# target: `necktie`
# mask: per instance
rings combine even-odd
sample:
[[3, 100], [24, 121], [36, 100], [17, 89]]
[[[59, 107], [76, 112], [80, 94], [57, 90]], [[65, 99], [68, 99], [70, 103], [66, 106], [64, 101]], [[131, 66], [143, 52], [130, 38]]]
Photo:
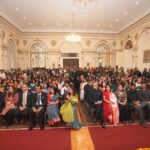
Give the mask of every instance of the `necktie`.
[[23, 100], [22, 105], [25, 106], [26, 104], [26, 93], [24, 91], [23, 96]]
[[40, 104], [40, 94], [38, 94], [37, 99], [37, 105], [39, 108]]

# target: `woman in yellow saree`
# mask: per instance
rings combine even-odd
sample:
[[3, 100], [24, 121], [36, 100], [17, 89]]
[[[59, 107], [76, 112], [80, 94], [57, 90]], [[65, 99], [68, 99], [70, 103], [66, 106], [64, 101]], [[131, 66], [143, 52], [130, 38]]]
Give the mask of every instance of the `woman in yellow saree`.
[[77, 108], [76, 104], [78, 103], [78, 97], [74, 95], [74, 91], [72, 87], [69, 90], [68, 94], [67, 92], [65, 103], [61, 106], [60, 111], [61, 116], [62, 114], [62, 118], [65, 123], [67, 123], [68, 126], [72, 128], [79, 129], [82, 127], [82, 126], [79, 121], [78, 118]]

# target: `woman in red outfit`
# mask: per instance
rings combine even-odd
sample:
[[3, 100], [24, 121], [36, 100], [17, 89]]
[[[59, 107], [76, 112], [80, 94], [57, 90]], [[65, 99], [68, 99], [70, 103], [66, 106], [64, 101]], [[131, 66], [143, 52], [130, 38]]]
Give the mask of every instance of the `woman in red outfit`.
[[104, 101], [103, 104], [103, 108], [104, 122], [110, 122], [112, 125], [113, 121], [112, 119], [113, 113], [112, 108], [110, 104], [111, 103], [110, 100], [110, 96], [111, 90], [109, 85], [107, 85], [105, 91], [103, 91], [103, 97]]
[[111, 124], [117, 125], [119, 122], [119, 111], [117, 101], [117, 99], [115, 95], [111, 90], [110, 86], [108, 85], [107, 84], [106, 89], [103, 93], [103, 97], [104, 101], [103, 105], [104, 121], [107, 122], [109, 121]]

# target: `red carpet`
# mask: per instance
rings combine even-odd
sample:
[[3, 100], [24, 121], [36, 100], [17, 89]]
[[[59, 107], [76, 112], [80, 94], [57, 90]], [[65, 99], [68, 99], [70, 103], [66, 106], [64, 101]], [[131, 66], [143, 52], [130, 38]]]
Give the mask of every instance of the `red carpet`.
[[90, 127], [89, 129], [93, 142], [94, 145], [96, 150], [135, 150], [138, 148], [142, 148], [149, 147], [150, 149], [150, 127], [145, 129], [146, 128], [143, 128], [138, 125], [135, 125], [131, 126], [125, 126], [113, 127], [109, 127], [106, 129]]
[[36, 130], [30, 131], [24, 130], [16, 131], [18, 130], [8, 131], [0, 131], [0, 149], [3, 150], [70, 150], [71, 148], [71, 143], [70, 130], [68, 129], [49, 129], [44, 131]]

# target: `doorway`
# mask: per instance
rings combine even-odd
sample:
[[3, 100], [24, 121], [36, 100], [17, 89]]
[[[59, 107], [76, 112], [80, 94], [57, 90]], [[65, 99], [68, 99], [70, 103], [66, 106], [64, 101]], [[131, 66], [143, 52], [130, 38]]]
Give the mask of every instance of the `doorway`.
[[79, 67], [79, 59], [63, 59], [63, 67], [66, 68], [70, 68]]

